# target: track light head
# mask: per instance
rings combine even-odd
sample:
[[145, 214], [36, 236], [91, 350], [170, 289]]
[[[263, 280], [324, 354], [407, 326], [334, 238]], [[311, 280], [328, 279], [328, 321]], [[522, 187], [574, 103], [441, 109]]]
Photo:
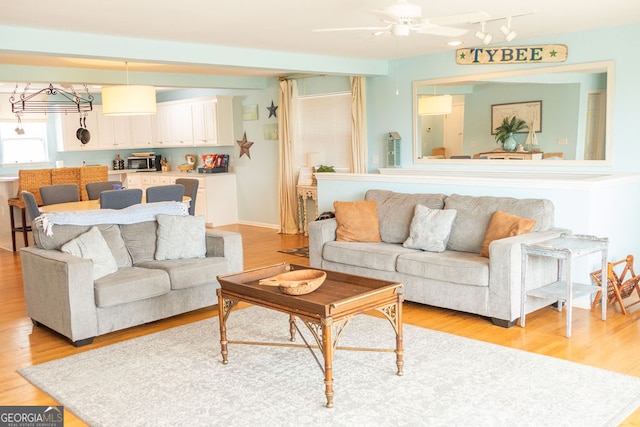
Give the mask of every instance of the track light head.
[[508, 16], [506, 25], [502, 25], [500, 28], [501, 33], [503, 34], [506, 41], [509, 42], [513, 40], [517, 35], [517, 33], [511, 29], [511, 17], [509, 17]]
[[475, 33], [475, 37], [481, 40], [484, 45], [488, 45], [491, 41], [493, 37], [491, 34], [485, 32], [485, 22], [481, 22], [481, 30]]

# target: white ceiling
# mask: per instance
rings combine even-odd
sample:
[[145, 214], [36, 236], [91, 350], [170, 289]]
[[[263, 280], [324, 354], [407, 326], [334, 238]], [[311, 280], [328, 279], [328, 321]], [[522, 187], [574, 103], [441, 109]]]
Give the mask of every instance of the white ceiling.
[[[312, 32], [314, 28], [374, 26], [381, 24], [373, 9], [383, 9], [395, 0], [184, 0], [176, 1], [154, 0], [104, 0], [100, 1], [72, 0], [21, 0], [17, 1], [2, 1], [0, 5], [0, 26], [34, 28], [77, 33], [175, 41], [199, 44], [362, 59], [381, 60], [421, 55], [439, 51], [456, 49], [446, 45], [450, 38], [413, 33], [405, 37], [373, 36], [370, 31]], [[530, 38], [640, 22], [640, 6], [637, 0], [539, 0], [533, 1], [511, 0], [460, 0], [454, 1], [410, 0], [422, 7], [422, 17], [429, 18], [481, 10], [496, 18], [536, 12], [512, 19], [512, 28], [519, 34], [511, 45]], [[98, 60], [85, 54], [74, 58], [51, 57], [36, 51], [21, 53], [0, 50], [0, 64], [71, 67], [105, 69], [122, 69], [122, 62]], [[128, 64], [131, 70], [158, 72], [253, 76], [282, 74], [286, 69], [221, 68], [211, 58], [207, 64], [135, 62]], [[470, 31], [457, 39], [463, 42], [463, 47], [477, 46], [479, 41], [472, 36], [479, 27], [478, 23], [458, 25]], [[498, 29], [504, 20], [487, 22], [487, 30], [494, 33], [494, 42], [503, 42]]]

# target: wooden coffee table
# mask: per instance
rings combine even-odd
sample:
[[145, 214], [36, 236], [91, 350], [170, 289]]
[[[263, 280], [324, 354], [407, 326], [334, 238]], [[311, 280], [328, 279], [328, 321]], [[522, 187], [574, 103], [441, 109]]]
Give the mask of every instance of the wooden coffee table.
[[[324, 367], [317, 361], [324, 373], [325, 393], [327, 401], [326, 407], [333, 408], [333, 378], [332, 371], [333, 355], [341, 335], [354, 316], [372, 310], [376, 310], [389, 320], [395, 330], [396, 336], [395, 350], [396, 356], [397, 375], [403, 375], [402, 303], [403, 297], [399, 290], [402, 285], [398, 283], [329, 271], [325, 282], [315, 291], [306, 295], [294, 296], [283, 294], [277, 287], [258, 285], [259, 280], [293, 270], [306, 269], [311, 267], [289, 264], [278, 264], [270, 266], [218, 277], [221, 287], [217, 292], [218, 298], [221, 352], [224, 364], [228, 364], [228, 347], [226, 322], [232, 309], [241, 301], [268, 308], [289, 314], [289, 332], [291, 341], [295, 341], [295, 333], [298, 329], [295, 319], [300, 319], [308, 328], [315, 339], [324, 359]], [[374, 351], [394, 351], [394, 350], [368, 349]]]

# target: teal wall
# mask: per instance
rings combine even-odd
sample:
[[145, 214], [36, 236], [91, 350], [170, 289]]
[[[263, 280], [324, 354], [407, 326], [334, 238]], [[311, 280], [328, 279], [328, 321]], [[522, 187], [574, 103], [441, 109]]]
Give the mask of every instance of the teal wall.
[[[372, 159], [377, 156], [383, 162], [385, 138], [389, 131], [397, 131], [402, 137], [401, 163], [403, 167], [417, 167], [447, 169], [460, 168], [460, 165], [416, 165], [412, 163], [412, 81], [419, 80], [542, 67], [546, 65], [455, 65], [454, 50], [439, 53], [391, 61], [384, 67], [388, 74], [370, 73], [367, 79], [367, 126], [369, 146], [369, 172], [375, 172], [382, 164], [374, 166]], [[585, 170], [601, 172], [640, 172], [639, 153], [635, 127], [640, 116], [640, 84], [638, 84], [637, 71], [640, 67], [640, 56], [629, 53], [629, 46], [619, 40], [640, 40], [640, 24], [528, 40], [518, 40], [518, 44], [535, 44], [562, 43], [568, 46], [568, 64], [615, 60], [615, 81], [613, 102], [613, 158], [610, 166], [580, 166], [562, 165], [565, 170]], [[268, 107], [272, 101], [278, 106], [279, 87], [277, 78], [243, 79], [239, 81], [238, 86], [251, 87], [253, 81], [255, 89], [185, 90], [157, 95], [160, 101], [220, 94], [239, 96], [244, 105], [259, 105], [259, 119], [255, 121], [242, 121], [240, 128], [254, 144], [250, 149], [251, 159], [246, 157], [238, 158], [239, 146], [216, 148], [215, 152], [231, 154], [238, 180], [239, 216], [243, 222], [274, 225], [278, 223], [277, 186], [278, 142], [264, 139], [263, 124], [278, 123], [276, 118], [268, 118]], [[303, 95], [339, 92], [349, 89], [348, 77], [329, 75], [299, 79], [299, 92]], [[133, 150], [73, 153], [58, 153], [51, 149], [51, 166], [58, 160], [64, 160], [66, 166], [80, 165], [83, 159], [88, 164], [110, 164], [116, 154], [126, 155]], [[157, 151], [170, 158], [172, 163], [181, 163], [186, 153], [205, 154], [212, 150], [201, 148], [184, 150], [176, 148]], [[29, 42], [29, 33], [23, 33], [23, 37], [12, 40], [12, 49], [30, 50], [36, 45], [43, 49], [40, 36]], [[47, 80], [52, 76], [62, 75], [63, 70], [43, 69], [20, 70], [37, 82], [36, 73], [41, 72], [40, 80]], [[9, 77], [16, 67], [0, 67], [0, 76]], [[543, 133], [539, 138], [545, 143], [544, 134], [552, 120], [543, 116]], [[16, 168], [0, 168], [0, 175], [17, 174]], [[181, 46], [174, 48], [168, 44], [162, 54], [168, 57]], [[379, 63], [363, 61], [363, 65], [368, 65], [380, 71]], [[358, 61], [344, 60], [349, 66]], [[327, 68], [318, 66], [320, 75]], [[488, 144], [495, 148], [495, 143], [489, 139]], [[183, 54], [175, 53], [177, 58], [183, 58]], [[50, 133], [51, 141], [55, 140], [55, 135]], [[479, 122], [486, 123], [488, 119], [482, 118]], [[165, 82], [170, 84], [171, 80], [166, 76]]]
[[[626, 26], [581, 32], [527, 40], [518, 40], [518, 44], [566, 44], [568, 48], [568, 60], [563, 65], [615, 60], [615, 77], [613, 99], [607, 100], [613, 103], [612, 133], [613, 137], [613, 157], [611, 166], [565, 166], [566, 169], [614, 172], [640, 172], [640, 164], [637, 160], [639, 152], [636, 135], [636, 122], [640, 114], [640, 85], [637, 78], [637, 71], [640, 67], [640, 56], [630, 54], [628, 45], [619, 41], [640, 39], [640, 24]], [[367, 79], [369, 160], [369, 170], [374, 173], [380, 165], [372, 164], [373, 157], [383, 158], [384, 139], [387, 132], [393, 129], [402, 136], [402, 167], [449, 169], [459, 167], [454, 165], [415, 165], [412, 161], [412, 81], [504, 71], [554, 66], [559, 64], [456, 65], [454, 50], [434, 54], [402, 59], [393, 62], [388, 69], [392, 70], [388, 77], [372, 77]], [[497, 170], [500, 166], [490, 166]], [[479, 168], [484, 166], [478, 165], [472, 167]]]

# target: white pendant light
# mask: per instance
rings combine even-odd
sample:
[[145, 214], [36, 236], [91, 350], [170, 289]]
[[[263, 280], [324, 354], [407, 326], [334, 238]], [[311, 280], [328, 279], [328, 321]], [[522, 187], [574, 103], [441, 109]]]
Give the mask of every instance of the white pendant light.
[[418, 115], [442, 115], [451, 113], [452, 109], [452, 95], [441, 95], [439, 96], [435, 95], [433, 96], [424, 96], [419, 98], [418, 103]]
[[128, 63], [127, 66], [127, 84], [106, 87], [102, 88], [102, 98], [103, 114], [108, 115], [120, 116], [131, 115], [146, 115], [157, 113], [156, 98], [156, 91], [154, 86], [140, 85], [128, 85]]

